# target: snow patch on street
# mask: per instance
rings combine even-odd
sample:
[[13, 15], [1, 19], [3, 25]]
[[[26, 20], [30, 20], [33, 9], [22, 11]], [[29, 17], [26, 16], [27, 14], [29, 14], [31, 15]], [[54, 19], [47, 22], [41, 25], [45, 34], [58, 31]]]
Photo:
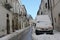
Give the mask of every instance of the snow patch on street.
[[37, 35], [34, 33], [32, 35], [33, 40], [60, 40], [60, 32], [54, 31], [54, 34], [52, 35], [47, 34]]

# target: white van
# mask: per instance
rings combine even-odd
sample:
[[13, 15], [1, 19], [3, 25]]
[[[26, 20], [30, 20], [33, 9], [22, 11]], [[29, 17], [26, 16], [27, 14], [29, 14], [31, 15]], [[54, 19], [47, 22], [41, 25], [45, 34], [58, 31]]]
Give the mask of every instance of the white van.
[[53, 28], [52, 23], [48, 15], [38, 15], [36, 18], [36, 24], [35, 33], [38, 34], [46, 33], [49, 34], [53, 34]]

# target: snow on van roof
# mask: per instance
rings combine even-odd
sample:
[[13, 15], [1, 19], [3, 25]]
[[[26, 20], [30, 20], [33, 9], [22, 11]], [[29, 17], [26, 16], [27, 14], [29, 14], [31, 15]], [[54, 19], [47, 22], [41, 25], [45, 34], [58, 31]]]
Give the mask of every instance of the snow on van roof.
[[40, 15], [36, 16], [36, 21], [50, 21], [50, 19], [48, 15]]

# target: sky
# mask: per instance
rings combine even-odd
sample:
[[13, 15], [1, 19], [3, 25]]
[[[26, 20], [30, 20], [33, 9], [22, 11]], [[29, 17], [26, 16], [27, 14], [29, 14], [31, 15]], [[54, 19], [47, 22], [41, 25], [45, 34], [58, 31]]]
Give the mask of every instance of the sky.
[[21, 0], [21, 4], [22, 2], [23, 6], [24, 4], [27, 11], [27, 13], [31, 15], [33, 18], [34, 20], [37, 14], [37, 12], [39, 8], [41, 1], [42, 0]]

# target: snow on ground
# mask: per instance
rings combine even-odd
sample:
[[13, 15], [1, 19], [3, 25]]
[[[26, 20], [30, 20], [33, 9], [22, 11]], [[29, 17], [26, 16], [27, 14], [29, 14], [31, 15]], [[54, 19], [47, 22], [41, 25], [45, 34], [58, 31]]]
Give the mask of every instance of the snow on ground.
[[58, 32], [54, 30], [54, 34], [52, 35], [47, 34], [37, 35], [34, 33], [32, 35], [32, 39], [35, 40], [60, 40], [60, 32]]

